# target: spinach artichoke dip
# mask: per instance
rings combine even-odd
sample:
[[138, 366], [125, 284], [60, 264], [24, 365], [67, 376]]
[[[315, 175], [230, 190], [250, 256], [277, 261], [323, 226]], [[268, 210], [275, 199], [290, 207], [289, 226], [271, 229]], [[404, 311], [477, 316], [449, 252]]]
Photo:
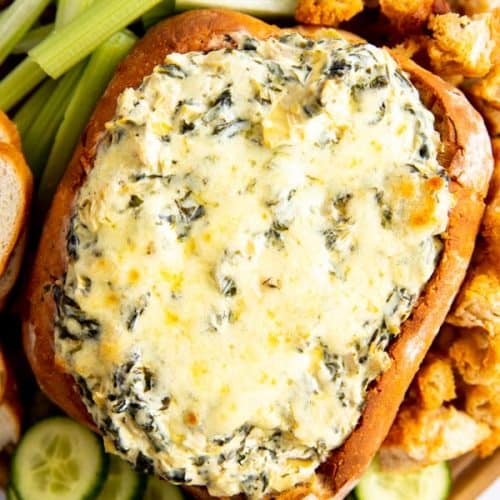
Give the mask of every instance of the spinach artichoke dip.
[[98, 147], [94, 166], [78, 194], [67, 239], [68, 267], [63, 283], [54, 289], [58, 309], [55, 339], [58, 361], [74, 376], [89, 412], [104, 435], [106, 446], [143, 470], [175, 482], [207, 486], [211, 495], [232, 495], [241, 492], [254, 499], [308, 480], [331, 450], [341, 445], [356, 425], [363, 408], [367, 387], [391, 362], [386, 351], [436, 267], [452, 201], [446, 174], [436, 159], [439, 142], [432, 115], [421, 102], [418, 93], [387, 52], [367, 44], [352, 45], [331, 33], [314, 42], [294, 33], [262, 42], [239, 33], [230, 38], [236, 48], [169, 55], [137, 89], [129, 88], [119, 97], [116, 113]]

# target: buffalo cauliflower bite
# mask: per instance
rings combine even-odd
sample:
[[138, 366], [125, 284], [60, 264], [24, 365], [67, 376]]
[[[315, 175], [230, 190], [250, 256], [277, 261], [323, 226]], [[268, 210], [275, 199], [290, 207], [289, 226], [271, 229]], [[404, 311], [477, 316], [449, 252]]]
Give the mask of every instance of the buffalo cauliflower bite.
[[500, 380], [500, 339], [490, 339], [486, 333], [480, 328], [474, 328], [472, 329], [461, 329], [457, 339], [452, 345], [449, 351], [450, 356], [456, 369], [463, 379], [465, 383], [472, 385], [482, 384], [487, 385]]
[[306, 24], [336, 26], [342, 22], [350, 19], [363, 10], [363, 0], [299, 0], [295, 12], [295, 19], [300, 22]]
[[500, 319], [498, 315], [498, 311], [500, 306], [500, 274], [496, 271], [494, 262], [490, 262], [483, 250], [476, 255], [484, 259], [474, 259], [480, 264], [470, 269], [453, 311], [448, 317], [447, 321], [456, 326], [467, 328], [472, 328], [477, 327], [491, 334], [500, 336]]
[[427, 409], [436, 409], [443, 405], [443, 403], [451, 400], [456, 397], [454, 376], [450, 360], [434, 354], [430, 353], [426, 358], [416, 377], [416, 388], [421, 405]]
[[391, 52], [395, 52], [399, 56], [408, 57], [406, 58], [412, 59], [418, 54], [426, 51], [428, 40], [429, 42], [429, 37], [424, 35], [414, 35], [406, 38], [400, 43], [391, 48]]
[[500, 0], [458, 0], [458, 5], [465, 15], [471, 16], [475, 14], [479, 14], [483, 13], [490, 12], [497, 8], [500, 8]]
[[380, 7], [382, 12], [389, 20], [399, 33], [415, 32], [420, 30], [425, 24], [433, 11], [434, 0], [380, 0]]
[[478, 445], [477, 451], [481, 457], [487, 456], [494, 452], [496, 448], [500, 446], [500, 380], [497, 380], [496, 384], [491, 384], [487, 386], [483, 385], [468, 387], [466, 392], [465, 407], [466, 412], [473, 417], [476, 421], [485, 423], [490, 427], [491, 431], [490, 435]]
[[489, 427], [483, 423], [477, 422], [463, 411], [458, 410], [452, 406], [435, 409], [427, 409], [416, 406], [402, 407], [379, 453], [381, 464], [383, 468], [394, 470], [398, 469], [407, 471], [433, 464], [456, 457], [474, 448], [491, 434]]
[[500, 109], [500, 65], [495, 65], [491, 71], [483, 78], [474, 83], [468, 90], [474, 97], [482, 100], [487, 104], [497, 109]]
[[432, 37], [428, 45], [428, 53], [431, 65], [434, 71], [441, 76], [454, 75], [458, 74], [468, 77], [483, 77], [491, 70], [491, 57], [494, 46], [491, 29], [491, 15], [485, 14], [470, 18], [453, 13], [443, 15], [431, 16], [428, 26], [432, 33]]

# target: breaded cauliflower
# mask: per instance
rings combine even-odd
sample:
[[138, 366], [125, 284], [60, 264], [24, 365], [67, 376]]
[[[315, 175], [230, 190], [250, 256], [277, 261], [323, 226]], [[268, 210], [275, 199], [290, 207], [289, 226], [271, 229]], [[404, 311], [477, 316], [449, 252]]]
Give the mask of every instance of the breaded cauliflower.
[[402, 42], [398, 44], [391, 48], [391, 52], [395, 52], [397, 54], [411, 59], [415, 57], [418, 53], [426, 51], [428, 40], [429, 42], [429, 37], [424, 35], [415, 35], [408, 37]]
[[490, 12], [497, 8], [500, 8], [500, 0], [458, 0], [458, 4], [461, 9], [466, 15], [471, 16], [475, 14], [479, 14], [483, 13]]
[[391, 23], [399, 33], [415, 32], [420, 30], [426, 23], [433, 11], [434, 0], [380, 0], [380, 7], [383, 14], [389, 19]]
[[347, 21], [363, 10], [363, 0], [299, 0], [295, 12], [295, 19], [300, 22], [306, 24], [333, 26], [337, 26], [340, 22]]
[[457, 340], [451, 346], [449, 353], [454, 365], [466, 384], [473, 385], [485, 385], [492, 384], [500, 380], [500, 338], [490, 338], [481, 328], [468, 328], [466, 329], [460, 329], [460, 333]]
[[409, 470], [426, 466], [456, 457], [474, 448], [490, 436], [491, 432], [488, 426], [476, 421], [464, 412], [458, 410], [451, 406], [434, 409], [427, 409], [415, 406], [401, 408], [391, 429], [379, 452], [380, 460], [382, 467], [393, 470]]
[[490, 71], [492, 64], [491, 59], [494, 46], [491, 27], [493, 17], [489, 14], [477, 15], [471, 18], [452, 13], [441, 15], [431, 16], [428, 26], [432, 33], [432, 37], [428, 45], [428, 53], [431, 65], [435, 72], [443, 76], [459, 74], [468, 77], [483, 77]]
[[481, 385], [468, 387], [466, 392], [465, 407], [466, 412], [473, 417], [476, 421], [485, 423], [491, 428], [491, 433], [477, 448], [479, 455], [483, 457], [489, 455], [500, 445], [500, 380], [495, 384]]
[[445, 402], [452, 400], [456, 397], [454, 376], [450, 359], [444, 358], [431, 353], [426, 358], [415, 379], [416, 391], [422, 407], [426, 409], [437, 409], [442, 406]]
[[468, 90], [475, 98], [483, 100], [488, 105], [500, 110], [500, 64], [496, 64], [493, 68], [486, 76], [473, 84]]

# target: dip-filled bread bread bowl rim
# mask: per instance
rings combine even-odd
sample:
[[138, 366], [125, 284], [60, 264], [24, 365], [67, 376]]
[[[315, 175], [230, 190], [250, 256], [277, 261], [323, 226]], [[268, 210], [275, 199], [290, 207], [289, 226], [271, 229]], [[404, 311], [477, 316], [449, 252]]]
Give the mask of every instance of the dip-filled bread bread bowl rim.
[[[118, 69], [95, 111], [58, 189], [46, 220], [31, 279], [24, 323], [24, 345], [39, 384], [49, 397], [70, 415], [90, 427], [107, 434], [101, 413], [97, 426], [87, 410], [90, 401], [96, 402], [101, 397], [117, 397], [111, 394], [102, 394], [88, 390], [88, 379], [76, 385], [75, 378], [78, 368], [67, 363], [73, 354], [67, 343], [81, 342], [76, 340], [72, 325], [75, 307], [81, 311], [74, 298], [65, 299], [64, 291], [74, 285], [68, 277], [76, 272], [75, 242], [84, 247], [80, 252], [85, 253], [91, 244], [80, 241], [83, 233], [75, 233], [75, 213], [84, 213], [83, 203], [78, 199], [96, 191], [97, 181], [89, 180], [96, 158], [105, 158], [106, 150], [113, 151], [112, 131], [120, 117], [115, 115], [119, 99], [123, 110], [129, 96], [136, 102], [131, 108], [141, 108], [139, 91], [154, 95], [154, 88], [141, 84], [144, 78], [154, 73], [154, 68], [163, 64], [164, 69], [155, 73], [152, 81], [161, 81], [163, 71], [174, 85], [173, 79], [189, 81], [188, 72], [177, 69], [186, 65], [196, 71], [200, 65], [207, 64], [215, 67], [231, 57], [240, 59], [254, 65], [262, 53], [268, 54], [278, 50], [288, 51], [286, 57], [298, 57], [302, 37], [279, 40], [280, 36], [293, 31], [280, 29], [248, 16], [226, 10], [205, 10], [190, 12], [168, 19], [156, 26], [139, 42]], [[438, 261], [417, 299], [404, 299], [412, 303], [411, 315], [402, 314], [402, 323], [395, 326], [394, 336], [386, 350], [389, 356], [364, 393], [359, 417], [340, 444], [320, 453], [321, 463], [312, 462], [316, 472], [285, 487], [268, 488], [269, 478], [265, 480], [260, 494], [250, 488], [249, 497], [268, 496], [278, 498], [304, 498], [310, 493], [319, 498], [342, 497], [351, 489], [377, 451], [388, 431], [406, 391], [424, 356], [443, 322], [464, 277], [471, 255], [484, 207], [483, 203], [492, 169], [491, 147], [487, 133], [481, 118], [461, 93], [437, 77], [407, 59], [394, 56], [397, 63], [418, 90], [425, 107], [433, 113], [435, 119], [434, 126], [440, 135], [437, 153], [438, 164], [447, 172], [440, 175], [422, 175], [444, 199], [450, 193], [447, 215], [446, 230], [431, 234], [430, 240], [439, 239]], [[318, 49], [319, 57], [326, 53], [321, 44], [330, 44], [335, 37], [353, 40], [355, 45], [360, 43], [351, 35], [307, 28], [298, 28], [305, 38], [303, 50]], [[163, 469], [158, 472], [169, 479], [186, 484], [193, 494], [201, 498], [209, 497], [206, 489], [196, 487], [208, 483], [199, 478], [212, 473], [200, 469], [196, 481], [191, 481], [188, 475], [168, 475]], [[154, 470], [155, 452], [140, 448], [129, 455], [129, 443], [119, 452], [150, 472]], [[272, 149], [291, 139], [276, 128], [272, 121], [266, 130], [266, 122], [262, 125], [265, 145], [259, 144], [261, 148]], [[175, 201], [183, 216], [198, 220], [211, 211], [193, 204], [182, 207]], [[244, 292], [232, 281], [223, 277], [222, 292], [228, 301]], [[134, 195], [130, 199], [129, 207], [140, 221], [140, 211], [148, 209], [150, 203]], [[225, 491], [220, 485], [211, 489], [214, 496], [230, 496], [243, 491], [239, 485], [229, 485]], [[234, 128], [228, 129], [227, 124], [214, 130], [223, 131], [228, 142], [244, 131], [239, 120]], [[337, 222], [349, 223], [349, 216], [342, 217], [342, 210], [351, 202], [350, 194], [335, 205]], [[265, 252], [278, 252], [277, 248], [283, 248], [281, 233], [289, 229], [272, 225], [271, 235], [277, 240], [276, 247]], [[100, 329], [92, 319], [77, 325], [78, 332], [97, 334]], [[136, 326], [138, 317], [143, 314], [145, 306], [138, 313], [136, 308], [126, 322], [131, 332]], [[431, 217], [424, 207], [417, 208], [420, 212], [415, 223], [425, 226]], [[328, 77], [342, 84], [345, 69], [335, 67]], [[271, 89], [271, 95], [258, 102], [262, 109], [279, 101]], [[300, 119], [307, 123], [316, 116], [315, 111], [304, 107]], [[90, 294], [90, 281], [85, 278], [80, 298], [83, 302]], [[268, 281], [262, 285], [279, 292], [281, 285], [279, 281]], [[313, 193], [324, 188], [310, 186], [317, 180], [308, 178], [307, 191]], [[215, 105], [220, 107], [234, 98], [226, 93]], [[188, 55], [195, 52], [213, 53], [215, 60], [207, 62], [204, 55]], [[184, 245], [189, 228], [181, 234], [177, 233], [178, 245]], [[382, 76], [370, 88], [376, 89], [388, 85]], [[162, 132], [169, 137], [164, 142], [174, 141], [174, 133], [168, 127]], [[182, 131], [190, 133], [194, 128], [193, 124], [183, 122]], [[244, 37], [260, 42], [244, 48]], [[377, 57], [388, 57], [384, 50], [374, 49]], [[384, 196], [375, 192], [374, 198], [382, 206]], [[292, 113], [293, 103], [284, 105], [285, 113]], [[300, 130], [306, 139], [317, 132]], [[168, 313], [168, 321], [178, 322], [178, 316]], [[189, 425], [197, 426], [196, 418], [189, 416]], [[113, 423], [111, 433], [124, 431]], [[276, 214], [273, 203], [267, 203], [270, 213]], [[117, 449], [110, 438], [105, 440], [109, 447]], [[185, 447], [184, 438], [179, 438], [178, 448]], [[88, 227], [79, 223], [79, 231], [87, 231]], [[365, 70], [348, 65], [348, 71]], [[181, 200], [183, 204], [190, 197], [190, 191]], [[327, 41], [314, 46], [316, 38]], [[428, 158], [427, 145], [421, 157]], [[252, 433], [254, 428], [248, 425], [245, 432]], [[107, 175], [114, 175], [113, 169], [107, 168]], [[392, 215], [384, 214], [389, 225]], [[296, 230], [291, 227], [284, 239]], [[165, 58], [173, 53], [173, 58], [165, 62]], [[96, 370], [100, 359], [94, 359]], [[124, 93], [125, 89], [133, 89], [130, 94]], [[245, 55], [244, 51], [251, 51], [252, 56]], [[259, 189], [260, 178], [254, 184]], [[168, 224], [173, 225], [173, 219], [167, 219]], [[79, 345], [91, 345], [88, 340]], [[266, 41], [276, 39], [275, 45]], [[169, 339], [167, 327], [164, 338]], [[184, 58], [176, 54], [189, 54]], [[104, 170], [106, 160], [101, 159]], [[202, 120], [201, 129], [207, 126]], [[437, 200], [431, 207], [440, 205]], [[324, 358], [319, 364], [324, 368]], [[296, 192], [291, 190], [290, 199]], [[164, 467], [172, 469], [172, 464]]]

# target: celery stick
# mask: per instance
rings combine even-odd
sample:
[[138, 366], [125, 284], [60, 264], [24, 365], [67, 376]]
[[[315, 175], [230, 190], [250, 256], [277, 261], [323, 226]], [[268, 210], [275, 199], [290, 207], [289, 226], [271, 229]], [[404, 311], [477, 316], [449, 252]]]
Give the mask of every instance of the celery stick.
[[17, 127], [22, 138], [24, 138], [26, 133], [31, 125], [39, 114], [57, 86], [57, 81], [49, 78], [33, 94], [22, 106], [14, 116], [13, 120]]
[[[32, 58], [27, 57], [0, 82], [0, 109], [7, 111], [16, 104], [40, 83], [47, 75]], [[59, 19], [57, 28], [62, 29], [66, 24], [71, 22], [77, 16], [89, 5], [96, 0], [60, 0], [59, 4], [64, 14], [59, 14]], [[53, 35], [49, 35], [46, 40]]]
[[50, 35], [40, 44], [29, 52], [30, 56], [40, 65], [42, 69], [52, 77], [57, 78], [75, 64], [80, 61], [114, 33], [123, 28], [162, 1], [160, 0], [97, 0], [84, 12], [77, 18], [61, 29], [54, 32]]
[[12, 54], [22, 54], [26, 53], [48, 36], [53, 29], [55, 24], [51, 23], [49, 24], [40, 26], [29, 31], [17, 44], [12, 50]]
[[15, 0], [4, 12], [0, 20], [0, 31], [1, 35], [0, 42], [0, 65], [5, 59], [10, 53], [15, 46], [23, 37], [34, 23], [51, 0]]
[[55, 23], [56, 29], [60, 29], [66, 25], [78, 16], [92, 4], [94, 0], [58, 0]]
[[147, 12], [142, 16], [142, 20], [144, 28], [147, 29], [169, 15], [174, 11], [175, 4], [175, 0], [163, 0], [161, 3]]
[[96, 103], [104, 91], [118, 64], [129, 51], [137, 39], [130, 31], [116, 33], [96, 49], [83, 73], [67, 108], [62, 122], [56, 135], [49, 159], [42, 176], [38, 193], [38, 198], [41, 210], [45, 210], [50, 202], [54, 191], [71, 157], [73, 151], [84, 128], [90, 117]]
[[175, 9], [179, 11], [198, 8], [226, 8], [236, 10], [257, 16], [266, 17], [284, 17], [293, 16], [297, 4], [297, 0], [176, 0], [175, 5]]
[[7, 111], [17, 103], [40, 83], [47, 75], [31, 58], [27, 57], [13, 70], [4, 78], [0, 82], [0, 109]]
[[71, 97], [71, 94], [82, 73], [85, 63], [81, 62], [58, 81], [56, 89], [51, 95], [45, 105], [28, 130], [25, 135], [23, 146], [26, 157], [36, 179], [38, 179], [45, 164], [56, 132], [61, 122], [66, 108]]

